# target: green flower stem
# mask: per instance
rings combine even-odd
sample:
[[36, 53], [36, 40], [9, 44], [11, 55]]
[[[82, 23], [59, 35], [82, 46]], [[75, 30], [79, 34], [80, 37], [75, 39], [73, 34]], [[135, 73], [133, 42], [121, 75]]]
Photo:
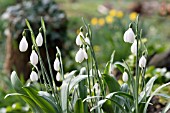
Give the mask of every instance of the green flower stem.
[[138, 26], [139, 16], [138, 14], [136, 21], [136, 35], [137, 47], [136, 60], [136, 80], [135, 87], [136, 85], [135, 90], [135, 100], [136, 98], [135, 102], [135, 106], [136, 110], [135, 109], [136, 113], [138, 113], [139, 109], [138, 111], [138, 96], [139, 82], [139, 57], [138, 59], [139, 55], [139, 44], [138, 31]]

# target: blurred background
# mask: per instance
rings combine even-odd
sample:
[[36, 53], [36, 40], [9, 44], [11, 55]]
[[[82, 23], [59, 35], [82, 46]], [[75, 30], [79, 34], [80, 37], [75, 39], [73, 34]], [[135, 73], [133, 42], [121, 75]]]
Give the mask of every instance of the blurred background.
[[[83, 64], [75, 63], [74, 58], [78, 48], [75, 44], [75, 40], [81, 26], [83, 26], [82, 17], [84, 18], [86, 22], [90, 24], [93, 32], [93, 39], [94, 48], [100, 69], [103, 70], [113, 51], [116, 50], [115, 61], [122, 61], [122, 59], [129, 61], [133, 59], [130, 50], [130, 45], [123, 42], [123, 34], [128, 28], [130, 22], [135, 22], [136, 17], [139, 13], [140, 19], [139, 28], [143, 30], [142, 39], [148, 49], [148, 69], [145, 77], [148, 79], [156, 74], [160, 76], [156, 83], [155, 87], [166, 82], [170, 81], [170, 34], [169, 30], [170, 22], [170, 0], [0, 0], [0, 76], [0, 113], [5, 111], [13, 113], [18, 111], [22, 113], [29, 112], [29, 108], [23, 101], [18, 98], [8, 99], [4, 100], [4, 96], [8, 93], [13, 91], [9, 80], [9, 76], [12, 70], [16, 70], [20, 77], [23, 83], [29, 78], [31, 68], [28, 62], [31, 51], [31, 43], [30, 34], [27, 32], [27, 39], [30, 46], [28, 51], [24, 53], [19, 52], [18, 45], [22, 37], [22, 32], [25, 27], [26, 29], [25, 21], [26, 17], [30, 22], [36, 35], [38, 34], [38, 30], [40, 26], [40, 18], [43, 17], [45, 21], [47, 29], [47, 41], [51, 59], [51, 64], [54, 61], [56, 52], [55, 46], [58, 45], [62, 52], [65, 72], [80, 68]], [[158, 97], [154, 97], [153, 102], [155, 102], [148, 112], [159, 111], [165, 106], [168, 101]], [[44, 61], [46, 65], [45, 51], [44, 47], [41, 48], [41, 53], [44, 58]], [[166, 88], [164, 92], [170, 95], [170, 88]], [[122, 82], [120, 77], [118, 82]]]

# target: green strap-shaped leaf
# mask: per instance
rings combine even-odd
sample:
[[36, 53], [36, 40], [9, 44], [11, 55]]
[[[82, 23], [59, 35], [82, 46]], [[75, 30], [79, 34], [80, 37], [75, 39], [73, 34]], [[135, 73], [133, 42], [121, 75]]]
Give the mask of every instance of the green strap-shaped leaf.
[[38, 105], [42, 108], [40, 109], [43, 109], [45, 112], [50, 113], [57, 113], [57, 109], [54, 108], [53, 105], [46, 100], [39, 96], [38, 97], [38, 92], [37, 91], [30, 87], [23, 87], [23, 88], [27, 93], [32, 100]]
[[12, 93], [5, 96], [5, 98], [6, 98], [10, 96], [18, 96], [22, 98], [30, 107], [33, 113], [45, 113], [33, 100], [29, 97], [25, 95], [18, 93]]
[[120, 91], [120, 86], [116, 79], [112, 76], [105, 74], [103, 74], [103, 79], [104, 77], [105, 82], [107, 85], [109, 89], [109, 92], [113, 92]]
[[79, 98], [76, 102], [75, 106], [74, 107], [74, 113], [84, 113], [84, 108], [83, 103], [81, 98]]

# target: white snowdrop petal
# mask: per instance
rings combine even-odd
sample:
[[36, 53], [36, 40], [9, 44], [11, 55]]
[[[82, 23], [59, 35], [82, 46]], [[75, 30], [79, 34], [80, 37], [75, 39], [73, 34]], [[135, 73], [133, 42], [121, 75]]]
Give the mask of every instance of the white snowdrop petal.
[[20, 42], [19, 46], [19, 50], [22, 52], [25, 52], [28, 48], [28, 43], [25, 36], [24, 35]]
[[122, 76], [122, 80], [125, 82], [129, 81], [128, 80], [128, 76], [127, 72], [124, 72]]
[[43, 42], [43, 38], [41, 33], [40, 32], [36, 38], [36, 42], [37, 46], [40, 46], [38, 47], [42, 46]]
[[146, 58], [143, 56], [142, 56], [139, 61], [139, 67], [144, 68], [146, 65]]
[[87, 59], [88, 59], [88, 56], [84, 48], [83, 50], [84, 58]]
[[86, 37], [85, 40], [86, 43], [90, 45], [90, 41], [88, 37]]
[[58, 58], [56, 58], [53, 65], [55, 71], [59, 71], [60, 69], [60, 63]]
[[38, 81], [38, 76], [36, 72], [34, 71], [32, 71], [30, 75], [30, 80], [34, 82], [34, 81]]
[[56, 80], [59, 81], [61, 81], [61, 75], [59, 71], [56, 76]]
[[32, 65], [37, 65], [38, 63], [38, 56], [36, 52], [34, 51], [36, 50], [32, 50], [32, 52], [30, 56], [30, 61]]
[[81, 37], [84, 38], [84, 36], [82, 32], [80, 32], [76, 38], [76, 43], [79, 47], [80, 46], [83, 44], [81, 38]]
[[132, 29], [133, 28], [129, 28], [124, 34], [124, 41], [129, 43], [133, 43], [135, 39], [135, 35]]
[[137, 55], [137, 44], [136, 39], [133, 44], [131, 46], [131, 52], [136, 55]]
[[78, 52], [77, 52], [75, 57], [75, 61], [81, 63], [84, 59], [84, 53], [81, 47]]

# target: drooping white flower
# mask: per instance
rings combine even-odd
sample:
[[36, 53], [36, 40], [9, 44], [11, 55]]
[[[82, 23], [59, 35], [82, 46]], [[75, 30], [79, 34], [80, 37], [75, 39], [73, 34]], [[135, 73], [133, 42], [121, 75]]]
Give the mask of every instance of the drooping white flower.
[[38, 56], [36, 52], [34, 51], [36, 50], [32, 50], [32, 52], [30, 56], [30, 61], [32, 65], [34, 65], [38, 64]]
[[32, 71], [30, 75], [30, 80], [33, 82], [38, 81], [38, 76], [36, 72], [34, 71]]
[[28, 43], [25, 36], [23, 36], [21, 40], [19, 45], [19, 49], [21, 52], [25, 52], [28, 48]]
[[60, 63], [58, 57], [56, 57], [56, 58], [53, 65], [55, 71], [59, 71], [60, 69]]
[[83, 43], [81, 39], [81, 37], [84, 38], [84, 36], [82, 32], [80, 32], [76, 38], [76, 44], [79, 46], [81, 46]]
[[124, 72], [122, 76], [122, 80], [125, 82], [129, 81], [128, 80], [128, 76], [127, 72]]
[[135, 39], [135, 35], [132, 29], [133, 28], [129, 28], [124, 34], [124, 41], [129, 43], [133, 43]]
[[88, 59], [88, 56], [85, 50], [85, 49], [80, 48], [78, 52], [77, 52], [75, 57], [75, 61], [81, 63], [84, 59]]
[[90, 41], [88, 37], [86, 37], [85, 40], [86, 43], [90, 45]]
[[142, 56], [139, 61], [139, 67], [144, 68], [146, 65], [146, 58], [143, 56]]
[[36, 38], [36, 42], [37, 46], [40, 46], [38, 47], [42, 46], [43, 42], [43, 40], [42, 33], [40, 31]]
[[56, 76], [56, 80], [59, 81], [61, 81], [62, 80], [60, 72], [58, 72]]
[[131, 52], [136, 55], [137, 55], [137, 41], [135, 40], [133, 44], [131, 46]]

